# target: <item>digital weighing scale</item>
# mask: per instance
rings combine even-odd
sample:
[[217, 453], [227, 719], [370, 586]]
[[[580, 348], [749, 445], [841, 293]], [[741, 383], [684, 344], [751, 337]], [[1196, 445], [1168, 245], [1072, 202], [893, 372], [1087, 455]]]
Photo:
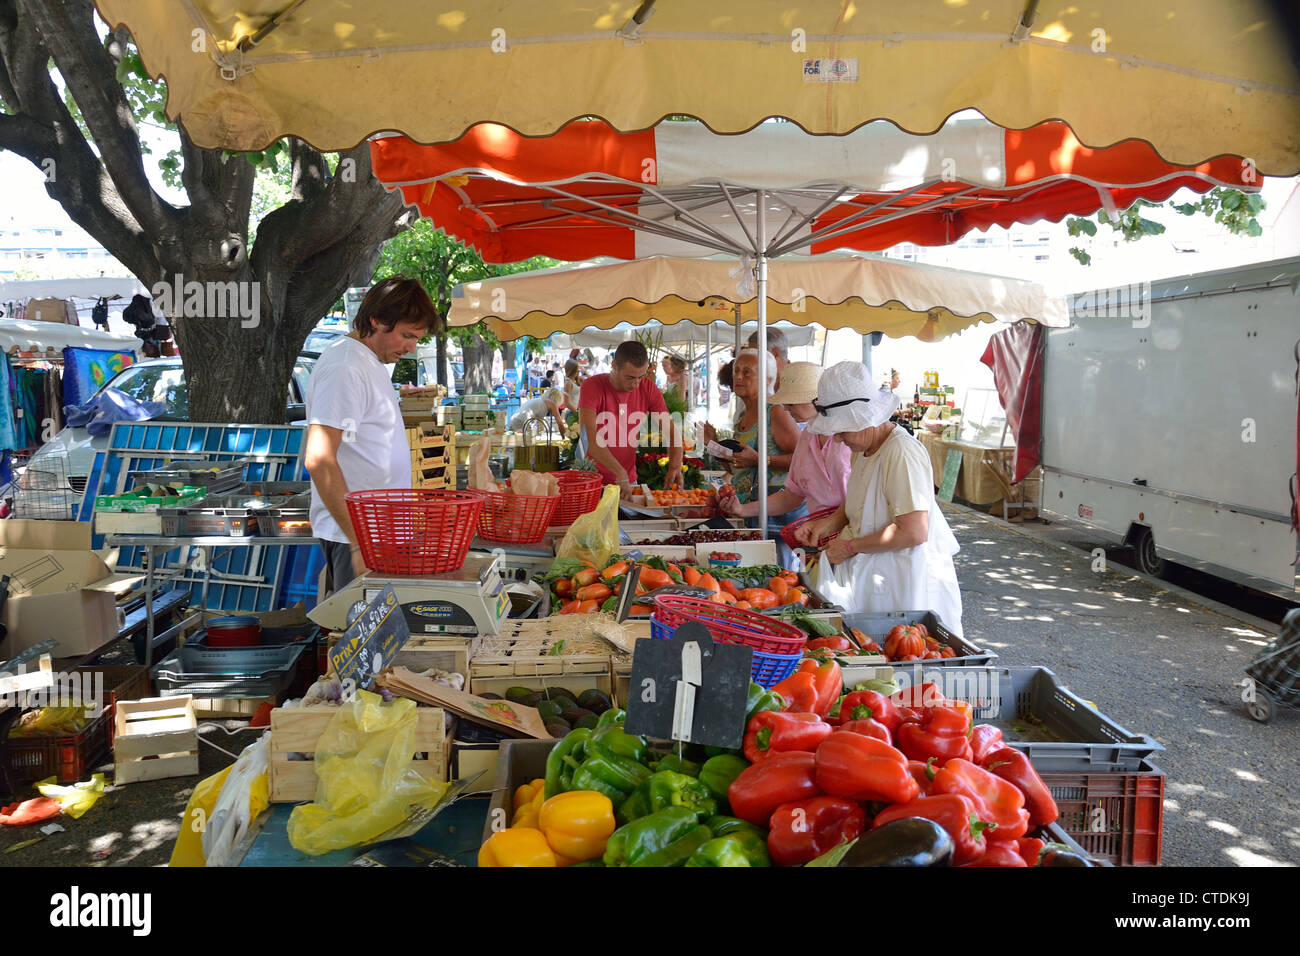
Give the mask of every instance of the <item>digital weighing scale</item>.
[[459, 570], [431, 576], [399, 576], [367, 572], [309, 612], [307, 617], [322, 627], [337, 631], [345, 630], [349, 610], [356, 601], [372, 601], [386, 584], [393, 587], [413, 638], [424, 636], [462, 636], [468, 638], [481, 634], [497, 634], [510, 611], [511, 601], [506, 589], [503, 558], [500, 554], [470, 553]]

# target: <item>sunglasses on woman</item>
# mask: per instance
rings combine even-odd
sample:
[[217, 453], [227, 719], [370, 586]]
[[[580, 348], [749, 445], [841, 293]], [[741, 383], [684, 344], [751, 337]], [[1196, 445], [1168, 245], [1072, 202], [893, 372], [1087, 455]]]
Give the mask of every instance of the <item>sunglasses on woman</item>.
[[829, 404], [824, 406], [814, 399], [812, 404], [820, 415], [828, 415], [831, 410], [858, 402], [871, 402], [870, 398], [856, 398]]

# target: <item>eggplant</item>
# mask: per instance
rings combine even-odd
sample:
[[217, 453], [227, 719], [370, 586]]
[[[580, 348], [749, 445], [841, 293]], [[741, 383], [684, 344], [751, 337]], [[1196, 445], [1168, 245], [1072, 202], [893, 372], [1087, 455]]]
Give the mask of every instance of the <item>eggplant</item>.
[[1038, 865], [1042, 867], [1092, 867], [1095, 865], [1085, 858], [1073, 852], [1058, 850], [1051, 850], [1044, 854]]
[[955, 849], [951, 836], [938, 824], [924, 818], [909, 818], [888, 823], [863, 835], [859, 838], [838, 863], [838, 867], [951, 867]]

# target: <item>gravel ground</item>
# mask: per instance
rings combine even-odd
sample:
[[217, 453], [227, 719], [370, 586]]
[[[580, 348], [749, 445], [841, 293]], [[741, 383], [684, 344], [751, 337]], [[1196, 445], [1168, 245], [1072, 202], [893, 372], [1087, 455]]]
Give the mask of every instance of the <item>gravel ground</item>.
[[[1106, 571], [1094, 571], [1092, 554], [1071, 547], [1057, 527], [1009, 525], [968, 509], [953, 508], [947, 512], [962, 549], [956, 561], [964, 599], [964, 629], [969, 638], [996, 649], [1004, 666], [1046, 665], [1068, 686], [1132, 731], [1150, 734], [1167, 748], [1156, 760], [1167, 773], [1163, 861], [1168, 866], [1295, 865], [1300, 859], [1300, 712], [1283, 712], [1267, 726], [1246, 717], [1240, 698], [1243, 668], [1255, 652], [1277, 632], [1271, 624], [1146, 579], [1111, 561]], [[0, 828], [0, 866], [153, 866], [167, 862], [186, 802], [198, 777], [134, 784], [108, 792], [81, 820], [60, 819], [66, 830], [11, 853], [7, 849], [36, 835], [31, 828]], [[256, 739], [257, 731], [223, 732], [244, 725], [235, 721], [204, 725], [200, 750], [203, 777], [233, 761], [216, 746], [235, 754]]]
[[971, 511], [954, 509], [947, 513], [962, 547], [956, 564], [963, 594], [965, 635], [998, 651], [1001, 665], [1047, 665], [1074, 691], [1133, 732], [1150, 734], [1167, 748], [1155, 760], [1166, 773], [1163, 865], [1177, 866], [1295, 865], [1300, 859], [1300, 721], [1297, 712], [1282, 712], [1267, 726], [1249, 719], [1241, 702], [1243, 669], [1258, 649], [1276, 634], [1277, 627], [1188, 594], [1177, 593], [1110, 561], [1106, 571], [1094, 571], [1092, 554], [1053, 542], [1031, 523], [1022, 528]]

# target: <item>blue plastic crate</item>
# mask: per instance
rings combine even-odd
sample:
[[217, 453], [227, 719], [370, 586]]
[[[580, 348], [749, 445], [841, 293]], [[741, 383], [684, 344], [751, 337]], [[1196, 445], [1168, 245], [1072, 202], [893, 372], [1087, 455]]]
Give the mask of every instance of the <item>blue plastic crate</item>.
[[[802, 653], [787, 655], [778, 655], [752, 650], [751, 680], [765, 687], [771, 687], [793, 674], [802, 660]], [[664, 625], [652, 614], [650, 621], [652, 638], [662, 640], [670, 640], [676, 631]]]

